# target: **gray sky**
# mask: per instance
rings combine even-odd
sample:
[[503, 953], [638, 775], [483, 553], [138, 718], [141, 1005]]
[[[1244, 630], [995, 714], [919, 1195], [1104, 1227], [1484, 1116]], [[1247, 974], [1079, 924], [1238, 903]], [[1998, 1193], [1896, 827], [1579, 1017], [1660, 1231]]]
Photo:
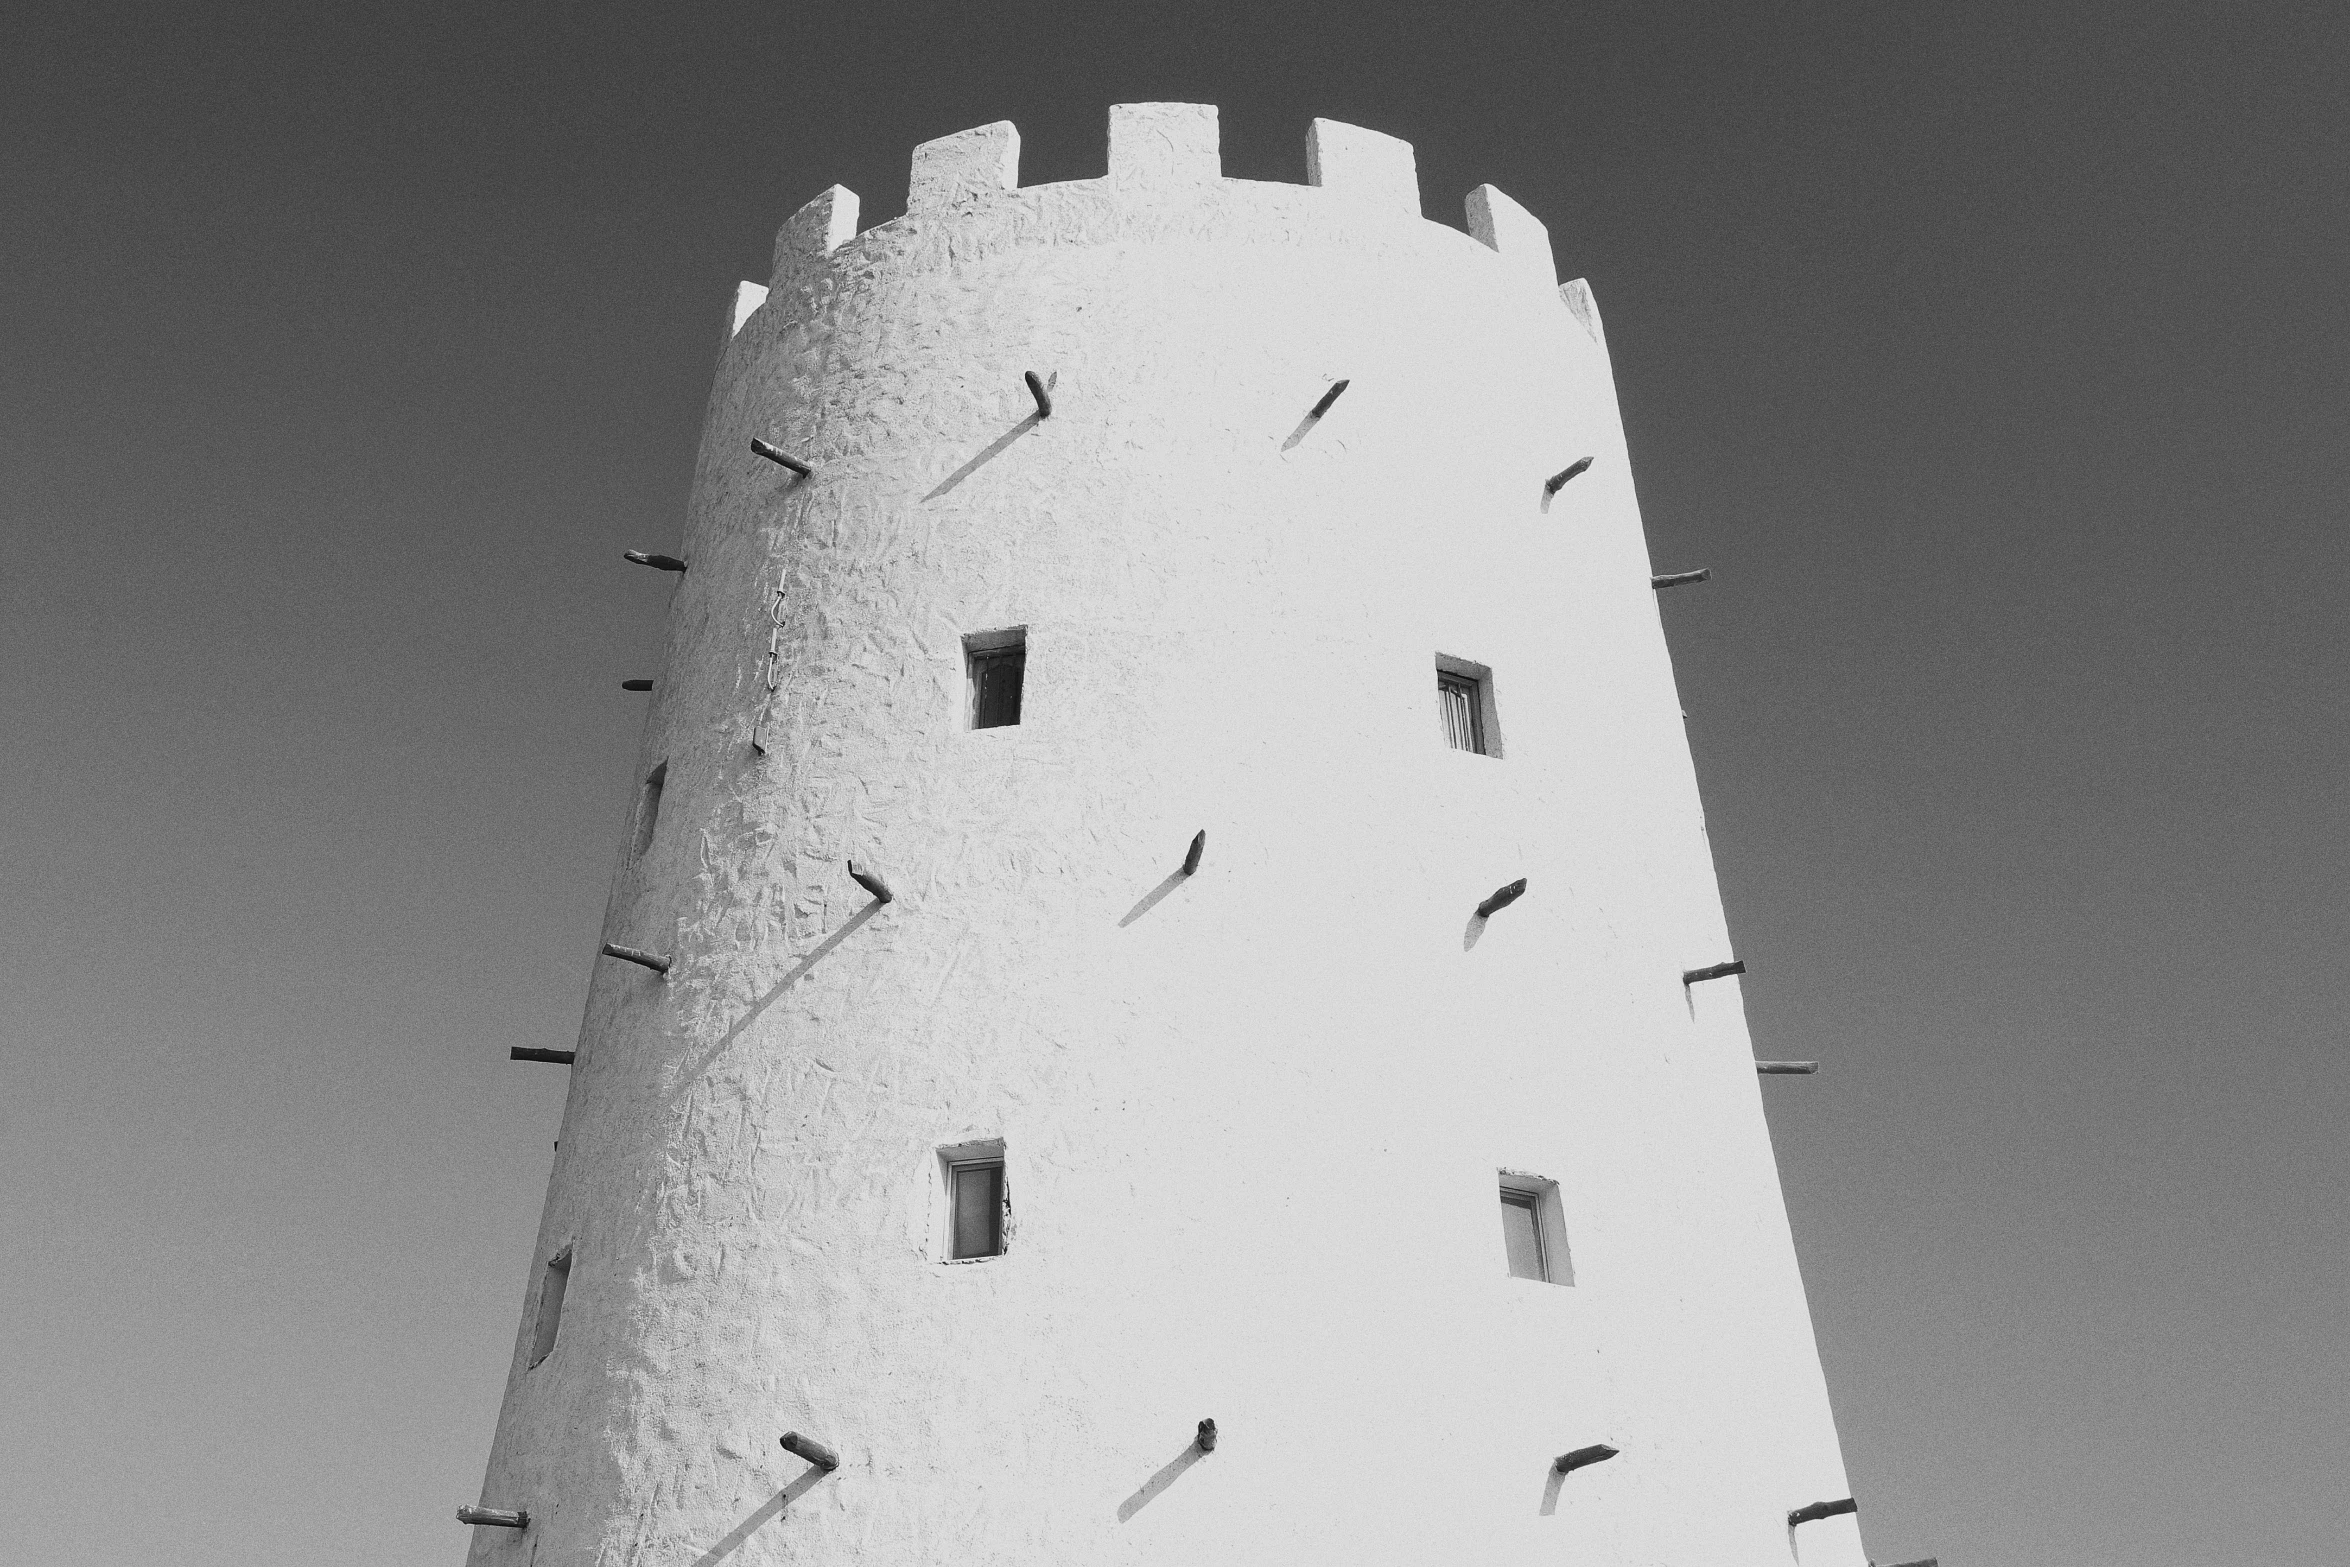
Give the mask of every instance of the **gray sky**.
[[1534, 210], [1604, 308], [1657, 566], [1715, 571], [1665, 604], [1760, 1053], [1827, 1063], [1765, 1088], [1848, 1459], [1878, 1559], [2126, 1567], [2338, 1564], [2350, 1467], [2350, 1070], [2345, 1067], [2343, 724], [2350, 12], [2337, 5], [1337, 5], [923, 7], [867, 0], [830, 7], [20, 7], [0, 64], [0, 467], [8, 766], [0, 769], [0, 1505], [12, 1557], [53, 1566], [456, 1562], [492, 1429], [564, 1088], [562, 1070], [507, 1065], [509, 1045], [571, 1046], [629, 782], [664, 592], [618, 552], [675, 545], [724, 302], [791, 208], [838, 180], [876, 223], [901, 210], [912, 144], [991, 119], [1019, 122], [1027, 183], [1099, 174], [1112, 101], [1220, 103], [1229, 174], [1302, 180], [1305, 122], [1326, 115], [1414, 141], [1430, 217], [1490, 180]]

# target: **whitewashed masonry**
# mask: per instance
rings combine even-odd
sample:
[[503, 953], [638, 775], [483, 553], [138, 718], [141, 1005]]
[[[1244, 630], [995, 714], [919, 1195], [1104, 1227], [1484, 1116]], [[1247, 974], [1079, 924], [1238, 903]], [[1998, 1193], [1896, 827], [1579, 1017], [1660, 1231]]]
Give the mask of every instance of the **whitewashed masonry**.
[[[676, 575], [631, 584], [674, 594], [604, 938], [671, 963], [598, 962], [481, 1506], [528, 1513], [527, 1527], [474, 1527], [473, 1567], [1545, 1564], [1861, 1567], [1852, 1516], [1789, 1526], [1791, 1510], [1848, 1496], [1734, 978], [1683, 983], [1730, 955], [1596, 305], [1582, 283], [1558, 284], [1545, 226], [1490, 186], [1469, 196], [1467, 233], [1423, 219], [1410, 147], [1366, 129], [1315, 121], [1302, 185], [1222, 178], [1213, 107], [1114, 107], [1106, 177], [1022, 189], [1015, 128], [990, 124], [915, 149], [906, 215], [859, 233], [854, 195], [835, 187], [783, 224], [768, 285], [741, 290], [719, 366]], [[1008, 1204], [1001, 1255], [956, 1262], [946, 1233], [949, 1167], [1001, 1151]], [[1020, 722], [973, 729], [966, 647], [1026, 642]], [[1439, 668], [1477, 679], [1483, 755], [1446, 745]], [[1502, 1190], [1550, 1204], [1516, 1242], [1553, 1280], [1509, 1276]], [[778, 1446], [790, 1431], [840, 1456], [830, 1471]], [[1552, 1460], [1598, 1443], [1618, 1456], [1559, 1474]], [[751, 453], [755, 437], [807, 464], [805, 477]], [[1480, 919], [1478, 903], [1520, 877], [1525, 895]]]

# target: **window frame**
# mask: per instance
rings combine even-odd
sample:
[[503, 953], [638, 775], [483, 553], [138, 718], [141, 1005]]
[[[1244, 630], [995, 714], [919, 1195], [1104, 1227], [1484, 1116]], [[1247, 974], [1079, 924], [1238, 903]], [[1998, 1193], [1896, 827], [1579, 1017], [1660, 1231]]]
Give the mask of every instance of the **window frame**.
[[[1435, 655], [1437, 682], [1439, 733], [1447, 750], [1499, 759], [1503, 754], [1493, 675], [1491, 667], [1441, 652]], [[1471, 746], [1454, 745], [1446, 708], [1447, 688], [1458, 688], [1467, 692]]]
[[[1550, 1275], [1547, 1251], [1543, 1243], [1542, 1206], [1540, 1193], [1513, 1187], [1505, 1183], [1500, 1186], [1499, 1198], [1504, 1214], [1505, 1263], [1512, 1278], [1527, 1278], [1548, 1282]], [[1519, 1272], [1511, 1243], [1510, 1211], [1524, 1211], [1531, 1244], [1533, 1273]]]
[[[1026, 720], [1025, 667], [1028, 648], [1027, 625], [1022, 625], [966, 635], [962, 639], [965, 682], [962, 709], [962, 727], [967, 731], [1021, 727]], [[980, 704], [985, 670], [1008, 663], [1016, 663], [1020, 673], [1020, 691], [1014, 702], [1014, 716], [1007, 722], [982, 724]]]
[[1529, 1211], [1533, 1219], [1535, 1248], [1541, 1272], [1538, 1276], [1519, 1274], [1509, 1267], [1507, 1218], [1504, 1222], [1504, 1266], [1506, 1277], [1572, 1288], [1575, 1282], [1572, 1252], [1565, 1229], [1559, 1183], [1528, 1172], [1503, 1168], [1498, 1171], [1499, 1205], [1504, 1208], [1520, 1207]]
[[[939, 1148], [937, 1152], [939, 1208], [937, 1259], [944, 1263], [958, 1265], [994, 1260], [1009, 1254], [1013, 1234], [1008, 1166], [1003, 1139], [987, 1139]], [[959, 1255], [961, 1238], [958, 1182], [971, 1172], [994, 1170], [996, 1178], [996, 1202], [993, 1216], [994, 1250]]]

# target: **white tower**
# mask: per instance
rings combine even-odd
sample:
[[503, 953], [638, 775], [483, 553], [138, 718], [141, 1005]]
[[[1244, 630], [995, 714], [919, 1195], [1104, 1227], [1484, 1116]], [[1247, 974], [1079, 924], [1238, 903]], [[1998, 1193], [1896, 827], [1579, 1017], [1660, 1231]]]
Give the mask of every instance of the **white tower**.
[[1410, 147], [1367, 130], [1316, 121], [1303, 185], [1223, 179], [1212, 107], [1114, 107], [1107, 177], [1020, 189], [1015, 128], [990, 124], [915, 149], [907, 215], [860, 234], [854, 195], [835, 187], [784, 224], [768, 289], [744, 285], [719, 365], [605, 938], [590, 1002], [472, 1549], [475, 1567], [1408, 1565], [1861, 1563], [1850, 1509], [1789, 1523], [1849, 1496], [1763, 1116], [1731, 958], [1596, 308], [1580, 282], [1560, 288], [1544, 226], [1490, 186], [1468, 196], [1469, 234], [1423, 220]]

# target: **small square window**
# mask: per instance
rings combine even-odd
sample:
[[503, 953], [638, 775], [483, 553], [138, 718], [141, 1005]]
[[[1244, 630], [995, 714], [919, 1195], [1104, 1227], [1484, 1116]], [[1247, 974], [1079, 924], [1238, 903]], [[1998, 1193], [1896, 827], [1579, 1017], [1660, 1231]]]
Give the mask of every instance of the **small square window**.
[[997, 1140], [940, 1150], [946, 1213], [946, 1261], [966, 1261], [1003, 1255], [1006, 1249], [1008, 1200], [1003, 1143]]
[[965, 646], [968, 675], [968, 726], [973, 729], [1015, 726], [1021, 722], [1025, 653], [1025, 628], [966, 636]]
[[1574, 1283], [1556, 1183], [1518, 1172], [1502, 1171], [1499, 1190], [1505, 1258], [1508, 1276], [1567, 1285]]
[[1490, 670], [1484, 666], [1439, 654], [1436, 659], [1437, 688], [1441, 732], [1450, 749], [1496, 757], [1501, 754]]
[[572, 1249], [567, 1246], [546, 1263], [534, 1326], [534, 1343], [529, 1365], [534, 1367], [548, 1357], [555, 1346], [572, 1262]]

